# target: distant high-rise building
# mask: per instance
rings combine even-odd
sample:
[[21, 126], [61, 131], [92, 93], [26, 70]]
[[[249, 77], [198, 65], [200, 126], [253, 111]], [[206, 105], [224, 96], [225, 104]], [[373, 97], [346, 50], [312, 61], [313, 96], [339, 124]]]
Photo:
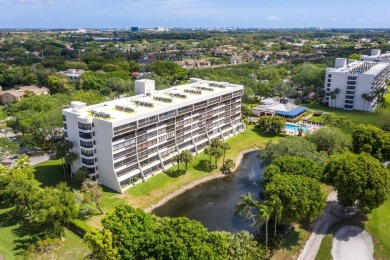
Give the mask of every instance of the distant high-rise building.
[[137, 27], [131, 27], [131, 32], [138, 32], [139, 30], [139, 28]]
[[160, 32], [169, 31], [169, 28], [159, 26], [155, 28], [157, 32]]

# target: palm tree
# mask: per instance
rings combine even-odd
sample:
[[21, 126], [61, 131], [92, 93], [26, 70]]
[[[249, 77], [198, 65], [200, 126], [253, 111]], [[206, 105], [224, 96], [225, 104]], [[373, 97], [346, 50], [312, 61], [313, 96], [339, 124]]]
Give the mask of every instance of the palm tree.
[[65, 164], [70, 166], [71, 178], [73, 178], [73, 174], [75, 171], [73, 167], [73, 163], [77, 160], [78, 157], [76, 153], [72, 152], [68, 152], [65, 156], [64, 158], [65, 160]]
[[330, 91], [331, 95], [331, 99], [334, 99], [334, 106], [335, 108], [337, 104], [336, 101], [337, 96], [340, 92], [340, 89], [339, 88], [335, 88], [331, 93]]
[[207, 146], [204, 151], [205, 154], [208, 155], [209, 155], [209, 168], [211, 172], [212, 166], [212, 153], [213, 155], [212, 148], [209, 146]]
[[235, 164], [233, 160], [231, 159], [227, 159], [225, 163], [220, 169], [222, 173], [231, 173], [231, 171], [235, 166]]
[[267, 204], [263, 204], [259, 206], [259, 208], [260, 218], [265, 222], [266, 226], [266, 249], [267, 251], [268, 241], [268, 224], [270, 217], [272, 213], [272, 208], [266, 205]]
[[178, 155], [175, 155], [172, 159], [177, 162], [178, 170], [179, 173], [180, 171], [180, 162], [182, 162], [182, 159], [181, 154], [176, 154]]
[[192, 152], [188, 150], [185, 150], [181, 152], [180, 157], [181, 155], [181, 159], [185, 164], [185, 173], [187, 173], [188, 165], [189, 162], [190, 164], [193, 160], [193, 156]]
[[222, 163], [223, 167], [225, 163], [225, 157], [226, 151], [231, 149], [230, 145], [228, 143], [224, 142], [221, 144], [221, 148], [223, 152], [223, 165]]
[[223, 143], [220, 138], [215, 138], [211, 140], [210, 146], [212, 155], [215, 157], [215, 167], [217, 167], [217, 160], [222, 156], [222, 152], [221, 148]]
[[256, 227], [258, 233], [260, 233], [259, 224], [259, 216], [255, 214], [253, 214], [253, 208], [259, 209], [260, 203], [254, 200], [253, 200], [252, 196], [250, 192], [249, 192], [245, 195], [241, 195], [241, 200], [240, 202], [236, 204], [236, 210], [234, 214], [236, 216], [240, 216], [244, 215], [243, 219], [249, 219], [253, 221], [254, 222], [250, 225]]
[[269, 202], [272, 206], [275, 213], [275, 219], [274, 234], [274, 238], [276, 235], [276, 231], [278, 219], [281, 219], [282, 207], [283, 209], [282, 203], [279, 197], [274, 195], [272, 197], [271, 195]]
[[64, 173], [64, 177], [66, 177], [65, 164], [66, 163], [64, 159], [65, 157], [69, 152], [69, 150], [73, 148], [73, 144], [72, 142], [68, 140], [64, 140], [59, 143], [56, 150], [56, 158], [60, 158], [62, 162], [63, 171]]
[[361, 97], [363, 100], [363, 111], [365, 107], [365, 102], [366, 102], [369, 96], [367, 93], [363, 93], [361, 96]]

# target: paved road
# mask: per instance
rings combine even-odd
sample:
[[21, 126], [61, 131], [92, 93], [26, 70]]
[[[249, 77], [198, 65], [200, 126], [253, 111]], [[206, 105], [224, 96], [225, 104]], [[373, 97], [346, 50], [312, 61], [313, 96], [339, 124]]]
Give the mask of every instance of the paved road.
[[368, 232], [361, 228], [356, 226], [345, 226], [337, 231], [333, 240], [332, 251], [331, 251], [333, 259], [336, 260], [374, 260], [373, 254], [374, 252], [374, 244], [372, 236]]
[[[35, 165], [41, 163], [50, 159], [50, 155], [46, 154], [44, 154], [44, 155], [32, 157], [28, 157], [30, 158], [30, 165]], [[9, 163], [9, 167], [13, 167], [13, 165], [16, 159], [16, 156], [13, 156], [12, 159], [9, 158], [3, 161]]]
[[342, 220], [352, 217], [357, 212], [344, 212], [343, 207], [338, 204], [337, 199], [337, 191], [332, 191], [327, 199], [327, 205], [325, 208], [323, 215], [317, 218], [313, 225], [312, 229], [312, 233], [309, 239], [306, 243], [304, 248], [299, 255], [298, 260], [314, 260], [317, 254], [320, 247], [321, 243], [329, 228], [336, 223]]

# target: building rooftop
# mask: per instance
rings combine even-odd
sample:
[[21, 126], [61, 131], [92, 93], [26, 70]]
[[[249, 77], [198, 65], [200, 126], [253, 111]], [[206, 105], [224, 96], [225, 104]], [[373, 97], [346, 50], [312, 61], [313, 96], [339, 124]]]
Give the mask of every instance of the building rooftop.
[[200, 81], [198, 82], [177, 86], [162, 90], [156, 90], [150, 93], [152, 95], [141, 95], [117, 99], [86, 107], [84, 103], [76, 101], [71, 103], [72, 107], [64, 110], [70, 112], [78, 114], [81, 116], [93, 117], [113, 122], [138, 116], [144, 114], [150, 113], [154, 111], [169, 110], [169, 106], [173, 109], [193, 103], [198, 100], [201, 101], [206, 99], [212, 95], [219, 96], [225, 92], [230, 94], [232, 91], [242, 89], [242, 85], [231, 84], [224, 82]]
[[50, 90], [44, 87], [40, 87], [32, 85], [33, 86], [22, 86], [18, 89], [12, 89], [1, 91], [0, 90], [0, 94], [10, 93], [16, 97], [23, 97], [26, 91], [30, 91], [34, 93], [34, 94], [38, 94], [46, 92], [50, 92], [48, 91]]
[[343, 67], [342, 67], [335, 70], [335, 72], [339, 72], [353, 74], [371, 74], [376, 75], [378, 74], [390, 64], [381, 62], [359, 61], [355, 61]]

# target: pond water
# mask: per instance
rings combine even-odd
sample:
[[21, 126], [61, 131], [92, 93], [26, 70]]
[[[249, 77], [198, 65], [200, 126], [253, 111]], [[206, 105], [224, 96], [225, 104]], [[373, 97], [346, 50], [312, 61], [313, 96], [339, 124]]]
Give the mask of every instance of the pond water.
[[260, 165], [260, 161], [256, 156], [256, 151], [245, 154], [240, 164], [235, 173], [225, 178], [215, 179], [203, 184], [199, 185], [192, 189], [187, 191], [158, 208], [152, 212], [159, 216], [179, 217], [184, 216], [201, 222], [207, 228], [211, 231], [217, 230], [222, 231], [239, 232], [243, 230], [253, 231], [249, 220], [243, 221], [241, 217], [234, 217], [235, 206], [240, 200], [241, 195], [251, 192], [254, 199], [259, 199], [261, 188], [259, 184], [263, 174]]

